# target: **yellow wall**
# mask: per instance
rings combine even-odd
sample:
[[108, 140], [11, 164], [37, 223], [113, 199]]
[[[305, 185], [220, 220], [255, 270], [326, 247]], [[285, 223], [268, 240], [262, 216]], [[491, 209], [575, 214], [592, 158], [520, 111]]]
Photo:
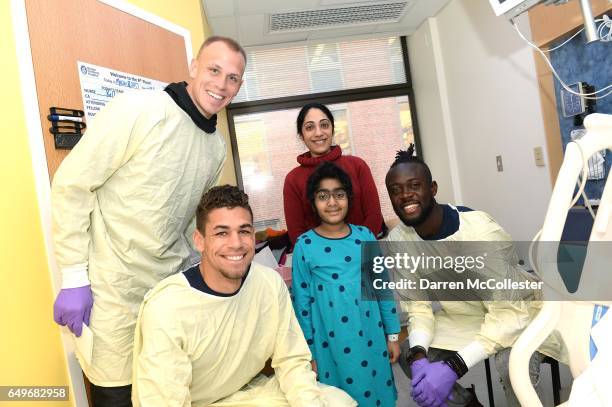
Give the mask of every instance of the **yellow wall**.
[[[32, 168], [32, 162], [26, 129], [13, 30], [10, 0], [0, 1], [0, 48], [3, 52], [0, 68], [0, 87], [3, 91], [0, 100], [0, 186], [2, 190], [0, 197], [0, 314], [2, 318], [0, 325], [0, 385], [70, 385], [59, 330], [52, 320], [53, 293], [46, 257]], [[203, 24], [199, 0], [183, 0], [175, 3], [164, 0], [130, 0], [134, 5], [160, 16], [191, 31], [194, 54], [205, 37], [209, 35], [207, 24]], [[231, 158], [229, 156], [223, 181], [236, 183]], [[227, 124], [224, 112], [219, 119], [221, 129], [227, 134]], [[56, 402], [53, 406], [67, 406], [73, 404]], [[15, 404], [0, 402], [0, 406]]]
[[[0, 313], [3, 317], [0, 338], [0, 385], [68, 385], [68, 381], [59, 331], [52, 319], [52, 303], [53, 299], [34, 185], [34, 179], [24, 117], [13, 31], [10, 1], [2, 1], [0, 5], [0, 49], [4, 50], [0, 68], [0, 80], [3, 96], [0, 100], [0, 185], [2, 189], [0, 203]], [[0, 402], [0, 405], [13, 405], [16, 403]], [[71, 403], [53, 403], [60, 406]]]

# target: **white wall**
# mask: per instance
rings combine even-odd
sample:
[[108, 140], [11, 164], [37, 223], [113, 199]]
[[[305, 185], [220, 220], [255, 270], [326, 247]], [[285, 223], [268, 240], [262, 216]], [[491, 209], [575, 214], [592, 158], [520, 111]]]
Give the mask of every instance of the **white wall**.
[[461, 202], [460, 186], [454, 149], [454, 142], [450, 117], [450, 108], [444, 96], [446, 92], [443, 64], [441, 57], [441, 52], [437, 36], [435, 19], [429, 19], [412, 35], [408, 39], [409, 58], [411, 62], [411, 74], [415, 95], [421, 145], [423, 152], [423, 158], [427, 162], [438, 185], [438, 194], [436, 198], [439, 202]]
[[[503, 17], [496, 18], [486, 0], [452, 0], [437, 16], [421, 26], [409, 41], [412, 73], [425, 159], [438, 164], [449, 155], [456, 158], [456, 171], [451, 158], [445, 169], [434, 170], [434, 177], [438, 178], [438, 170], [446, 180], [449, 172], [457, 178], [453, 182], [461, 204], [489, 212], [517, 240], [530, 240], [542, 225], [552, 187], [547, 168], [535, 166], [532, 148], [546, 144], [534, 63], [532, 52]], [[504, 172], [497, 172], [495, 158], [498, 154], [503, 156]], [[520, 28], [528, 35], [529, 29], [526, 15], [519, 19]], [[453, 141], [443, 146], [443, 140], [450, 137]], [[439, 58], [435, 57], [436, 46], [440, 49]], [[448, 106], [448, 117], [445, 118], [444, 106]], [[430, 43], [434, 56], [425, 42]], [[446, 119], [449, 126], [442, 126]]]

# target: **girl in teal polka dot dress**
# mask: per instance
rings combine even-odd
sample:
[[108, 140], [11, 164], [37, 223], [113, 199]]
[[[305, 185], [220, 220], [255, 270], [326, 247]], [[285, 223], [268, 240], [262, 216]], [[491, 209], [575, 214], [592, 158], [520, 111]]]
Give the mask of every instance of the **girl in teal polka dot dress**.
[[352, 186], [349, 176], [334, 164], [325, 161], [309, 178], [307, 184], [307, 195], [320, 219], [321, 225], [301, 235], [297, 240], [293, 256], [293, 281], [292, 285], [295, 312], [313, 356], [312, 363], [320, 382], [342, 388], [354, 398], [361, 407], [374, 406], [393, 407], [397, 398], [390, 362], [396, 362], [400, 352], [397, 336], [400, 330], [398, 314], [393, 301], [361, 301], [361, 242], [376, 240], [373, 234], [365, 227], [345, 223], [352, 194]]

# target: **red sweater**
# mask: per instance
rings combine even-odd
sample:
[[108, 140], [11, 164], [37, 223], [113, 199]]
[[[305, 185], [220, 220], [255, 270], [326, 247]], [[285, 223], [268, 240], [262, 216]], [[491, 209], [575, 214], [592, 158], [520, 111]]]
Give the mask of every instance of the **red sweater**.
[[296, 158], [300, 165], [289, 172], [285, 179], [283, 193], [285, 218], [290, 239], [293, 244], [301, 234], [319, 225], [319, 220], [306, 196], [306, 184], [308, 178], [322, 161], [331, 161], [343, 169], [349, 176], [352, 182], [353, 194], [351, 205], [346, 221], [351, 224], [367, 226], [376, 236], [381, 232], [383, 220], [378, 193], [370, 170], [365, 161], [358, 157], [342, 155], [342, 149], [338, 146], [333, 146], [327, 155], [320, 157], [311, 157], [310, 151], [300, 155]]

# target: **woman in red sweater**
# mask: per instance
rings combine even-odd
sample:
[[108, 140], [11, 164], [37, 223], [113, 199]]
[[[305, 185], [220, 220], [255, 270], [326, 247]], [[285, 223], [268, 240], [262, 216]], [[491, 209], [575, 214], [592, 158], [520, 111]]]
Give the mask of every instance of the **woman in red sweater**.
[[324, 161], [332, 161], [348, 173], [353, 184], [353, 196], [347, 219], [348, 223], [367, 226], [377, 237], [383, 230], [383, 220], [378, 193], [369, 166], [360, 158], [355, 156], [343, 155], [340, 147], [332, 144], [334, 129], [334, 119], [332, 113], [325, 105], [318, 103], [311, 103], [306, 105], [300, 110], [297, 120], [297, 131], [309, 151], [298, 156], [297, 161], [300, 165], [289, 172], [285, 179], [283, 193], [285, 218], [290, 239], [293, 245], [301, 234], [319, 225], [319, 220], [306, 196], [306, 181], [318, 165]]

